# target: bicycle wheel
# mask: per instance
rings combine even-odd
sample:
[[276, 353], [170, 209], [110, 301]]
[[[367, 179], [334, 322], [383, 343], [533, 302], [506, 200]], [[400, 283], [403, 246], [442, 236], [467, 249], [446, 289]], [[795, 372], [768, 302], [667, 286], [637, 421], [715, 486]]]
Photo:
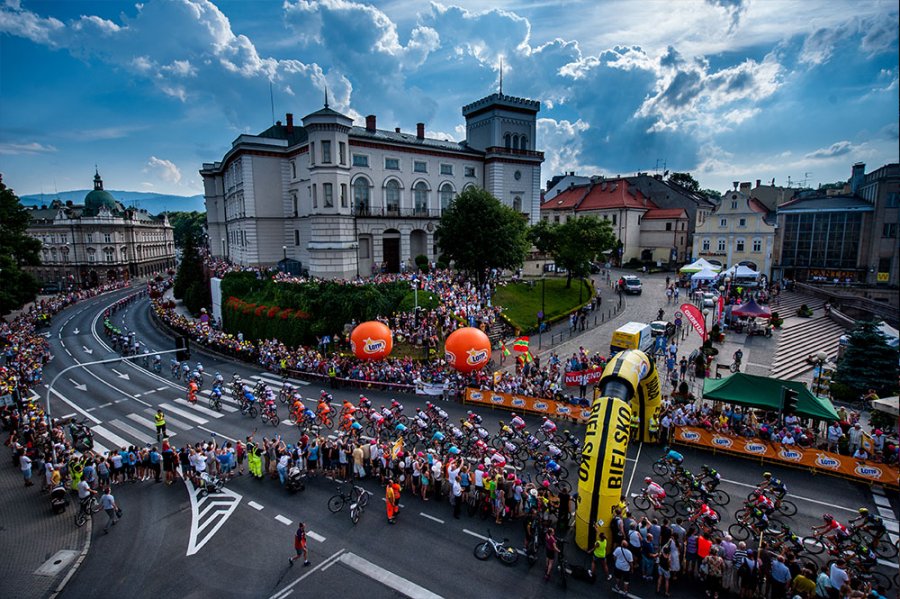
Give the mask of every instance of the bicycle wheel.
[[803, 543], [806, 549], [806, 551], [814, 555], [818, 555], [823, 553], [826, 549], [825, 545], [822, 540], [817, 537], [813, 536], [808, 536], [803, 539]]
[[338, 494], [331, 497], [328, 502], [328, 508], [331, 513], [336, 513], [342, 510], [345, 503], [345, 499], [342, 495]]
[[681, 493], [681, 487], [673, 481], [668, 480], [661, 484], [668, 497], [675, 498], [679, 497]]
[[100, 503], [96, 497], [96, 496], [92, 495], [90, 501], [90, 509], [91, 513], [97, 513], [100, 511], [101, 507]]
[[661, 462], [657, 461], [652, 466], [654, 473], [660, 476], [664, 476], [669, 474], [669, 469], [667, 465]]
[[569, 475], [568, 469], [560, 465], [558, 475], [560, 479], [567, 479]]
[[275, 427], [279, 426], [280, 422], [280, 418], [276, 414], [272, 416], [270, 420], [272, 425]]
[[570, 483], [566, 480], [560, 480], [558, 481], [557, 485], [560, 490], [566, 493], [571, 493], [572, 487]]
[[890, 542], [889, 538], [885, 538], [886, 536], [876, 542], [869, 534], [865, 535], [870, 538], [869, 546], [871, 547], [878, 557], [888, 560], [892, 560], [897, 556], [898, 552], [897, 546]]
[[715, 489], [710, 495], [711, 500], [718, 505], [722, 506], [726, 506], [730, 501], [730, 497], [728, 493], [721, 489]]
[[798, 509], [795, 503], [789, 500], [782, 500], [778, 506], [778, 511], [783, 515], [787, 517], [793, 516], [797, 513]]
[[674, 502], [673, 507], [676, 513], [682, 516], [686, 516], [690, 514], [690, 504], [683, 500], [678, 500]]
[[513, 565], [517, 563], [519, 556], [518, 552], [512, 547], [508, 545], [504, 544], [499, 554], [501, 560], [504, 564], [509, 565]]
[[221, 410], [220, 406], [217, 401], [213, 398], [209, 398], [208, 403], [209, 407], [214, 410], [219, 411]]
[[75, 514], [75, 525], [78, 527], [83, 527], [86, 522], [88, 517], [83, 510], [79, 510], [79, 512]]
[[483, 561], [489, 559], [492, 551], [491, 546], [488, 541], [486, 541], [477, 545], [476, 545], [473, 552], [476, 558]]
[[770, 517], [768, 522], [767, 531], [772, 533], [777, 534], [781, 533], [786, 528], [783, 522], [777, 518]]
[[365, 507], [367, 506], [369, 501], [370, 493], [364, 491], [360, 495], [359, 499], [358, 499], [360, 506]]
[[651, 504], [650, 499], [642, 495], [638, 496], [633, 498], [633, 503], [636, 509], [640, 510], [645, 512], [650, 510]]
[[890, 578], [878, 571], [872, 571], [860, 576], [863, 580], [870, 580], [873, 588], [879, 587], [879, 586], [887, 590], [891, 589], [893, 583]]
[[673, 506], [669, 504], [665, 503], [660, 503], [660, 506], [658, 510], [663, 516], [671, 518], [675, 516], [675, 510]]
[[358, 523], [360, 515], [360, 507], [358, 504], [352, 508], [351, 506], [350, 515], [351, 520], [354, 525]]
[[739, 523], [735, 523], [729, 526], [728, 531], [734, 540], [739, 541], [744, 541], [750, 537], [750, 533], [749, 529], [745, 526]]
[[743, 508], [739, 510], [737, 510], [734, 514], [734, 519], [739, 521], [744, 520], [747, 514], [747, 512], [748, 508]]

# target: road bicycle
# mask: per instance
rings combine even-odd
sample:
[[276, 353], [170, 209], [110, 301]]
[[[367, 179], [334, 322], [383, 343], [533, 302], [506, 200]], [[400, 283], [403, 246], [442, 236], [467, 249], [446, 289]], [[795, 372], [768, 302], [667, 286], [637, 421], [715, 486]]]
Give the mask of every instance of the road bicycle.
[[[797, 506], [792, 501], [785, 499], [779, 499], [769, 492], [765, 494], [772, 498], [775, 505], [775, 509], [784, 516], [789, 517], [794, 516], [798, 510]], [[759, 488], [747, 495], [747, 502], [755, 501], [757, 492], [762, 492]]]
[[254, 402], [244, 400], [241, 402], [240, 409], [241, 414], [255, 419], [258, 415], [258, 410]]
[[75, 523], [77, 527], [82, 527], [87, 521], [87, 519], [92, 517], [96, 513], [100, 511], [100, 504], [94, 493], [89, 496], [81, 500], [78, 512], [75, 515]]
[[658, 500], [654, 501], [647, 495], [646, 490], [642, 490], [641, 493], [634, 493], [631, 495], [635, 508], [641, 511], [646, 512], [653, 510], [658, 512], [667, 517], [672, 517], [676, 514], [673, 506]]
[[488, 559], [492, 556], [497, 556], [505, 565], [513, 565], [517, 563], [519, 556], [517, 551], [505, 537], [502, 541], [494, 541], [489, 530], [488, 536], [485, 541], [477, 545], [474, 549], [474, 554], [476, 558], [483, 561]]
[[270, 424], [277, 427], [280, 423], [280, 419], [275, 409], [264, 408], [261, 413], [261, 419], [263, 423]]
[[360, 489], [357, 500], [350, 505], [350, 518], [353, 524], [357, 524], [366, 506], [372, 493], [358, 487], [355, 489]]
[[337, 513], [341, 511], [346, 504], [351, 504], [358, 503], [362, 493], [367, 492], [361, 486], [352, 485], [349, 493], [345, 493], [343, 486], [337, 486], [337, 493], [328, 500], [328, 508], [330, 512]]
[[208, 401], [210, 408], [215, 410], [221, 412], [222, 408], [221, 403], [221, 391], [217, 392], [218, 388], [214, 388], [212, 391]]

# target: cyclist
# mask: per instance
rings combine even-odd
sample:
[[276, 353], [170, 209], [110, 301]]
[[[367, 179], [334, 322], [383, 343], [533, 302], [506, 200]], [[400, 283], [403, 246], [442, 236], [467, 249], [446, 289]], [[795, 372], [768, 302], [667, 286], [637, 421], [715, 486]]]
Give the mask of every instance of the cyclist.
[[756, 509], [758, 509], [769, 515], [773, 513], [775, 509], [775, 504], [773, 500], [768, 497], [762, 492], [756, 490], [752, 496], [751, 505]]
[[214, 380], [213, 385], [215, 387], [221, 387], [224, 383], [224, 379], [222, 375], [218, 372], [216, 372], [214, 376]]
[[437, 446], [441, 445], [444, 441], [445, 437], [444, 433], [438, 430], [434, 433], [429, 442], [429, 445], [433, 445]]
[[349, 416], [353, 417], [357, 409], [355, 405], [348, 399], [345, 399], [342, 404], [341, 415], [342, 419], [349, 415]]
[[153, 356], [153, 370], [158, 373], [161, 372], [161, 355], [157, 354]]
[[658, 484], [652, 480], [649, 476], [644, 479], [646, 486], [644, 492], [658, 510], [661, 506], [662, 501], [666, 498], [665, 490]]
[[781, 501], [785, 496], [787, 492], [787, 488], [783, 481], [776, 477], [773, 477], [771, 473], [765, 472], [763, 475], [763, 482], [758, 485], [758, 489], [770, 489], [774, 495], [777, 501]]
[[511, 416], [510, 424], [516, 432], [521, 432], [525, 428], [526, 424], [524, 420], [521, 417], [514, 413], [512, 413]]
[[475, 413], [471, 411], [467, 411], [467, 420], [471, 423], [478, 425], [482, 424], [483, 419], [480, 415]]
[[173, 357], [170, 361], [170, 368], [172, 377], [176, 380], [180, 378], [180, 364], [178, 360]]
[[323, 395], [321, 395], [316, 411], [316, 415], [321, 416], [324, 420], [332, 410], [332, 408], [329, 403], [326, 399], [326, 395], [323, 391]]
[[715, 511], [705, 502], [701, 502], [700, 506], [692, 515], [689, 520], [693, 522], [701, 518], [702, 518], [704, 523], [711, 528], [713, 528], [718, 524], [719, 518]]
[[877, 544], [886, 532], [886, 527], [883, 519], [879, 516], [871, 514], [867, 508], [863, 507], [858, 510], [859, 515], [848, 522], [854, 529], [860, 529], [869, 532], [873, 537], [874, 544]]
[[664, 454], [661, 460], [670, 464], [674, 466], [679, 466], [683, 463], [684, 459], [683, 455], [667, 446], [662, 449]]
[[706, 465], [702, 465], [701, 468], [701, 478], [707, 489], [711, 492], [717, 488], [722, 480], [717, 470]]
[[191, 370], [189, 363], [185, 360], [181, 365], [182, 377], [186, 380], [188, 380]]
[[540, 426], [541, 431], [545, 433], [546, 436], [551, 436], [555, 433], [557, 429], [557, 425], [548, 417], [544, 415], [542, 424]]
[[197, 393], [199, 388], [196, 382], [192, 380], [189, 384], [188, 389], [188, 401], [192, 404], [196, 403], [197, 399]]
[[734, 352], [733, 357], [735, 368], [735, 370], [740, 370], [741, 362], [743, 357], [743, 353], [741, 349], [738, 349]]
[[836, 548], [840, 548], [842, 544], [850, 539], [850, 532], [844, 525], [840, 523], [829, 513], [825, 513], [822, 517], [824, 524], [816, 527], [811, 527], [815, 535], [823, 535], [823, 538], [831, 541]]

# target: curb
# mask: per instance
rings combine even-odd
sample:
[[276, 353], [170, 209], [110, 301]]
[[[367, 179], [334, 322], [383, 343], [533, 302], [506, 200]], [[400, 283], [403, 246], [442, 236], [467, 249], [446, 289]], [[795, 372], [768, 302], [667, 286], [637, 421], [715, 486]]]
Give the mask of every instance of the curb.
[[64, 589], [67, 584], [75, 574], [86, 557], [90, 549], [92, 539], [93, 517], [90, 517], [87, 523], [87, 540], [80, 554], [64, 578], [56, 588], [49, 596], [49, 599], [56, 599]]

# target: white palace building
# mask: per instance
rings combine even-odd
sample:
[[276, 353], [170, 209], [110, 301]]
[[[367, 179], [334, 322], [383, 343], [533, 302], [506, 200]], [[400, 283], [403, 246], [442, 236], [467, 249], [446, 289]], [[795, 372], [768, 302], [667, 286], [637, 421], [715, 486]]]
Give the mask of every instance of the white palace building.
[[463, 107], [467, 139], [459, 143], [425, 137], [425, 125], [418, 122], [415, 134], [377, 128], [375, 115], [367, 116], [365, 126], [354, 126], [352, 119], [326, 106], [302, 118], [302, 126], [295, 124], [292, 115], [257, 135], [240, 135], [220, 162], [204, 163], [200, 173], [203, 178], [210, 251], [241, 265], [272, 266], [284, 259], [299, 261], [314, 277], [351, 278], [358, 274], [366, 276], [383, 266], [392, 273], [422, 254], [433, 260], [439, 255], [433, 237], [442, 211], [458, 193], [471, 186], [482, 187], [534, 224], [539, 219], [542, 152], [535, 150], [538, 102], [496, 93]]

